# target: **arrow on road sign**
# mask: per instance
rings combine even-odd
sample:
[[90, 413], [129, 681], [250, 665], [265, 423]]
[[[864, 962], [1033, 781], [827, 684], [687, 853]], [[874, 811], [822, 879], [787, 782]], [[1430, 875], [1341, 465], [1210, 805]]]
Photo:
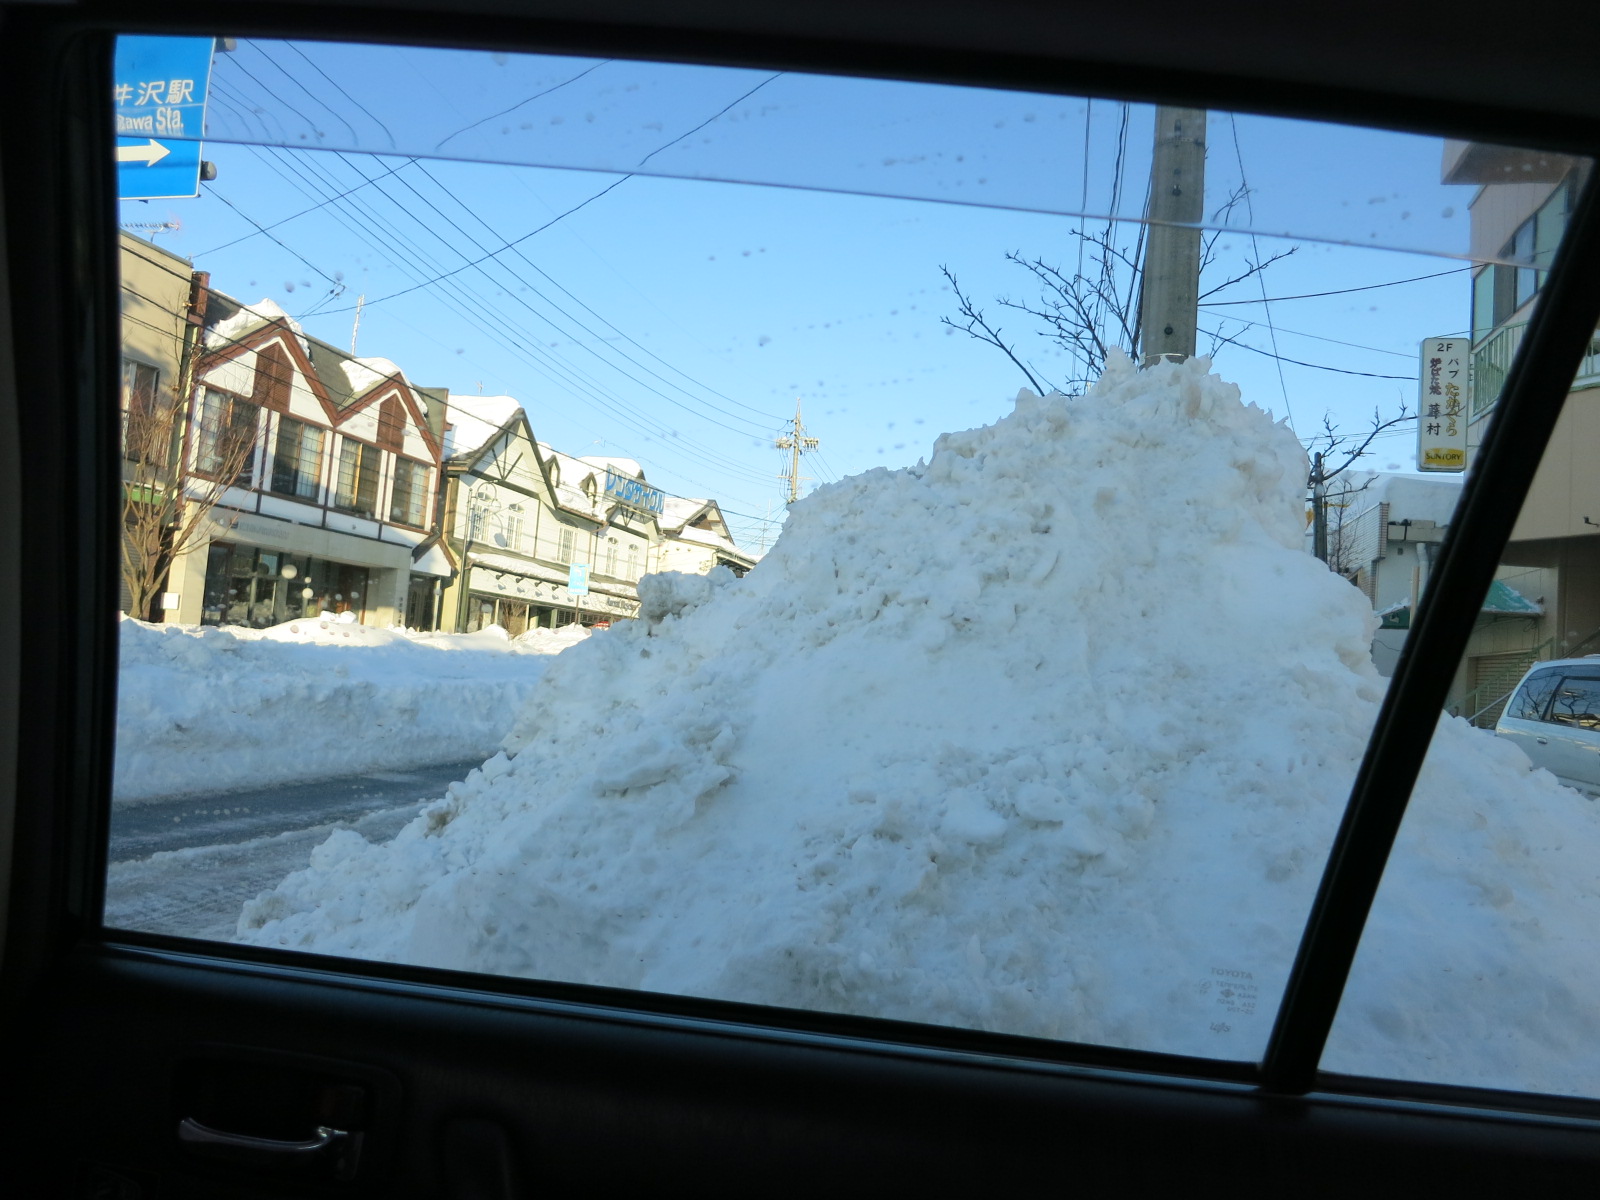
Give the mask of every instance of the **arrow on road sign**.
[[116, 148], [116, 159], [119, 163], [128, 162], [140, 162], [147, 166], [151, 166], [168, 156], [171, 152], [168, 148], [152, 139], [142, 146], [120, 146]]

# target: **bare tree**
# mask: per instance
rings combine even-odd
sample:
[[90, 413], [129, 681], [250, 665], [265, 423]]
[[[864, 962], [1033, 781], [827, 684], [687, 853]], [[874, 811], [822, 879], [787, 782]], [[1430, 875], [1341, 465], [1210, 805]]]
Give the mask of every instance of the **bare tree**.
[[173, 386], [163, 389], [135, 385], [127, 389], [124, 414], [122, 578], [129, 597], [128, 613], [148, 620], [174, 561], [191, 548], [206, 516], [232, 486], [249, 480], [257, 440], [258, 406], [217, 392], [215, 402], [204, 405], [186, 439], [185, 419], [193, 401], [194, 381], [202, 371], [205, 355], [199, 350], [188, 356], [185, 368]]
[[[1140, 337], [1140, 315], [1145, 227], [1139, 223], [1130, 234], [1110, 222], [1102, 231], [1073, 230], [1081, 251], [1073, 269], [1013, 251], [1005, 258], [1028, 272], [1039, 291], [1036, 298], [1019, 300], [1008, 296], [996, 297], [997, 304], [1028, 316], [1037, 336], [1066, 354], [1069, 374], [1055, 386], [1064, 391], [1084, 389], [1103, 373], [1109, 351], [1119, 348], [1137, 360]], [[1026, 356], [961, 288], [949, 266], [940, 266], [956, 298], [959, 320], [944, 316], [941, 322], [1000, 350], [1024, 374], [1035, 391], [1043, 392], [1042, 374], [1025, 362]], [[1200, 268], [1203, 283], [1217, 264], [1217, 243], [1229, 215], [1246, 199], [1247, 191], [1240, 186], [1212, 214], [1212, 229], [1202, 238]], [[1200, 295], [1202, 301], [1257, 276], [1273, 264], [1295, 253], [1296, 247], [1253, 261], [1246, 259], [1243, 267], [1227, 278], [1206, 286]], [[1233, 340], [1220, 332], [1212, 335], [1211, 353]]]
[[[1334, 425], [1330, 416], [1324, 415], [1322, 432], [1313, 438], [1307, 449], [1311, 464], [1308, 483], [1312, 513], [1314, 555], [1341, 574], [1347, 574], [1342, 545], [1330, 546], [1327, 515], [1330, 499], [1329, 485], [1369, 452], [1373, 442], [1381, 433], [1410, 419], [1406, 404], [1402, 401], [1396, 416], [1385, 419], [1375, 408], [1370, 426], [1358, 434], [1344, 434]], [[1334, 503], [1349, 503], [1349, 496], [1359, 493], [1369, 485], [1369, 481], [1360, 485], [1342, 489]]]

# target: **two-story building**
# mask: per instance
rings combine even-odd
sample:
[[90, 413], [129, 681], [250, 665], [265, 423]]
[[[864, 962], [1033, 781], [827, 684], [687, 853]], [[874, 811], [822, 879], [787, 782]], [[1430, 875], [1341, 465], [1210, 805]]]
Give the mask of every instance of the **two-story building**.
[[552, 628], [583, 620], [584, 596], [571, 588], [573, 564], [586, 565], [591, 557], [597, 521], [561, 511], [539, 447], [520, 404], [512, 397], [450, 396], [451, 427], [447, 433], [446, 488], [444, 527], [447, 543], [460, 568], [444, 591], [444, 627], [469, 633], [496, 624], [515, 637], [530, 628]]
[[[1492, 725], [1506, 695], [1533, 661], [1600, 651], [1600, 469], [1600, 338], [1598, 334], [1580, 368], [1504, 553], [1496, 585], [1523, 599], [1523, 612], [1484, 613], [1474, 634], [1451, 694], [1451, 710]], [[1472, 257], [1481, 264], [1473, 273], [1471, 306], [1474, 380], [1467, 433], [1469, 464], [1493, 416], [1507, 372], [1540, 293], [1587, 167], [1572, 158], [1476, 143], [1446, 142], [1442, 175], [1446, 182], [1479, 184], [1470, 208]]]
[[515, 636], [531, 627], [551, 628], [576, 623], [596, 625], [638, 614], [637, 583], [642, 575], [661, 568], [662, 516], [669, 499], [647, 481], [638, 463], [610, 456], [574, 457], [536, 440], [522, 407], [513, 397], [449, 396], [451, 427], [447, 435], [445, 525], [449, 546], [462, 569], [446, 589], [447, 622], [460, 631], [473, 631], [495, 623]]
[[202, 331], [204, 274], [194, 272], [190, 261], [124, 231], [120, 236], [122, 472], [124, 510], [120, 608], [145, 619], [159, 620], [172, 546], [172, 525], [187, 394], [186, 370]]
[[204, 342], [193, 367], [194, 395], [183, 450], [192, 488], [222, 485], [192, 546], [173, 566], [169, 587], [176, 600], [168, 618], [190, 623], [265, 626], [322, 611], [351, 613], [364, 625], [435, 625], [434, 587], [451, 573], [453, 563], [429, 535], [435, 527], [446, 408], [443, 390], [415, 387], [395, 364], [384, 359], [358, 358], [311, 337], [270, 300], [251, 306], [211, 290], [206, 298]]

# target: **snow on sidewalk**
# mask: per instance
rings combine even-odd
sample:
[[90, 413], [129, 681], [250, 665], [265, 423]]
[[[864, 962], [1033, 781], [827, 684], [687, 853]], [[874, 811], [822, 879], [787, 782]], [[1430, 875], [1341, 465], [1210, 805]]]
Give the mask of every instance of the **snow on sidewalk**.
[[[871, 1015], [1242, 1060], [1260, 1055], [1384, 685], [1369, 660], [1374, 617], [1362, 594], [1302, 551], [1306, 459], [1293, 434], [1193, 360], [1140, 372], [1120, 360], [1085, 398], [1020, 396], [1014, 414], [987, 428], [942, 437], [927, 465], [848, 478], [796, 505], [777, 545], [747, 578], [658, 575], [641, 581], [642, 618], [555, 659], [543, 684], [562, 701], [527, 706], [500, 753], [384, 846], [336, 832], [297, 873], [244, 909], [240, 939], [326, 953]], [[1329, 1054], [1335, 1069], [1554, 1091], [1591, 1090], [1600, 1074], [1599, 810], [1488, 734], [1446, 719], [1400, 839]]]
[[263, 630], [151, 624], [122, 620], [114, 803], [131, 803], [204, 790], [216, 792], [393, 767], [400, 768], [493, 755], [555, 654], [587, 638], [587, 632], [533, 630], [513, 640], [496, 626], [471, 635], [421, 634], [365, 627], [324, 614]]

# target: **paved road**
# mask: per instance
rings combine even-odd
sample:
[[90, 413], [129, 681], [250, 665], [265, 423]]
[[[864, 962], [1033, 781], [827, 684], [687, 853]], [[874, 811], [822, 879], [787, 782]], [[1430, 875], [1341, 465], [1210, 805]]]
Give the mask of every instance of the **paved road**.
[[113, 808], [106, 904], [106, 923], [115, 927], [222, 940], [231, 938], [242, 904], [308, 864], [311, 850], [337, 828], [353, 828], [373, 843], [389, 840], [426, 802], [444, 795], [449, 784], [480, 764], [474, 760], [399, 771], [389, 771], [210, 797], [191, 796]]

